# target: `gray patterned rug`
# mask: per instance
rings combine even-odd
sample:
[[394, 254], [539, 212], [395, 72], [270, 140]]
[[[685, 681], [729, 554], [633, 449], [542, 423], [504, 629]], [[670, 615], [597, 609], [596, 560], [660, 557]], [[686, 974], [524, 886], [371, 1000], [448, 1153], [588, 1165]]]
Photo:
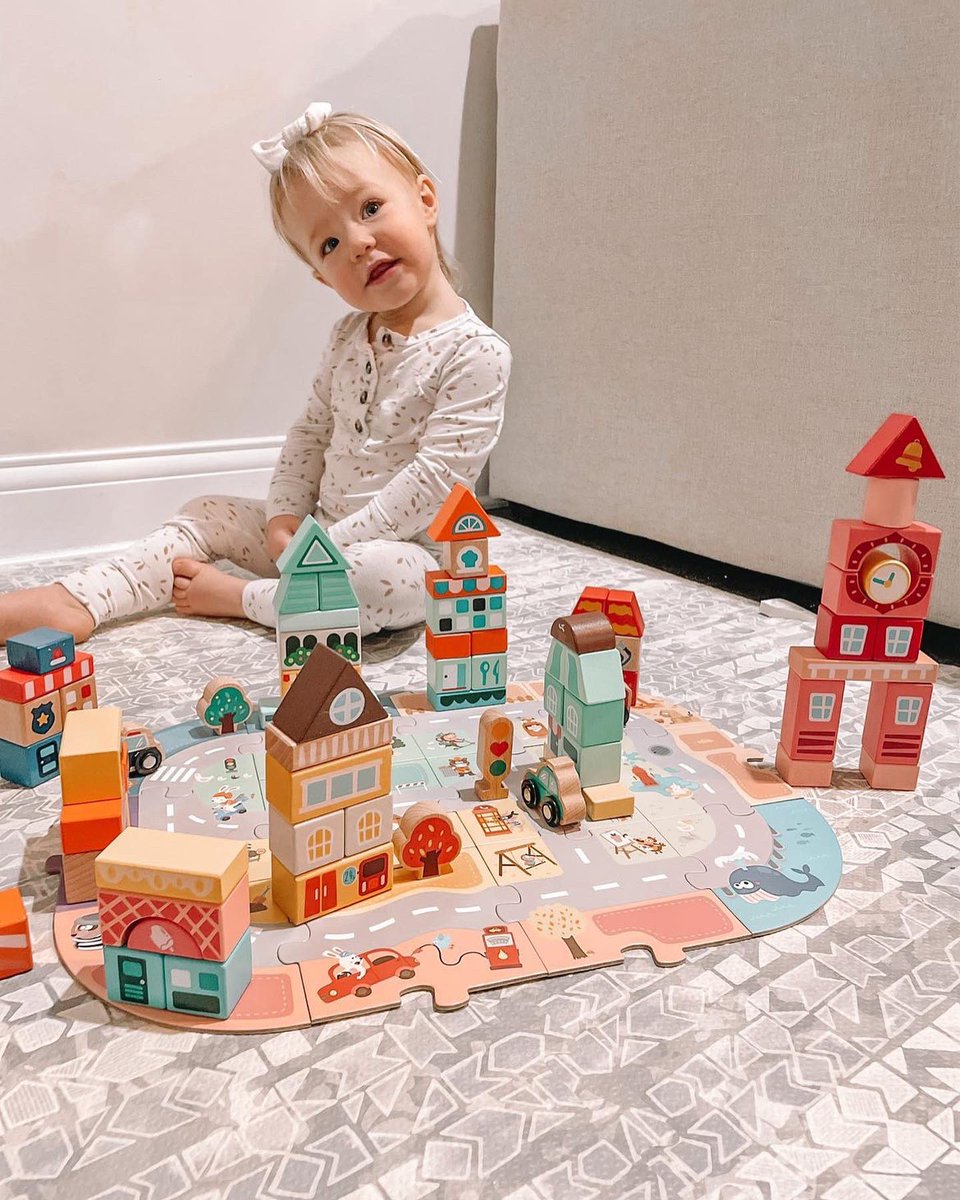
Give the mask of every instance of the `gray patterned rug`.
[[[945, 668], [934, 694], [919, 790], [912, 794], [870, 792], [855, 770], [840, 771], [815, 800], [840, 837], [846, 873], [837, 894], [813, 920], [770, 937], [692, 953], [684, 967], [659, 970], [645, 952], [631, 952], [622, 966], [483, 994], [458, 1013], [434, 1014], [429, 997], [414, 994], [393, 1012], [267, 1037], [170, 1033], [106, 1008], [77, 986], [58, 964], [50, 933], [56, 886], [42, 866], [56, 852], [57, 782], [33, 791], [1, 790], [0, 887], [19, 882], [31, 909], [36, 969], [0, 985], [0, 1197], [124, 1200], [288, 1198], [583, 1200], [598, 1196], [712, 1200], [869, 1200], [960, 1196], [960, 795], [960, 668]], [[569, 611], [584, 584], [635, 588], [647, 619], [640, 685], [694, 709], [773, 761], [790, 644], [812, 642], [812, 621], [768, 620], [749, 602], [503, 522], [496, 557], [509, 576], [511, 678], [540, 677], [552, 616]], [[107, 629], [92, 640], [102, 703], [120, 704], [128, 720], [161, 726], [187, 718], [207, 678], [229, 671], [261, 695], [275, 689], [273, 637], [256, 627], [163, 615]], [[365, 642], [366, 678], [377, 688], [424, 685], [423, 628]], [[838, 761], [855, 764], [865, 697], [854, 687], [845, 714]], [[0, 590], [38, 580], [40, 571], [24, 567], [0, 575]], [[64, 565], [43, 564], [44, 579]]]

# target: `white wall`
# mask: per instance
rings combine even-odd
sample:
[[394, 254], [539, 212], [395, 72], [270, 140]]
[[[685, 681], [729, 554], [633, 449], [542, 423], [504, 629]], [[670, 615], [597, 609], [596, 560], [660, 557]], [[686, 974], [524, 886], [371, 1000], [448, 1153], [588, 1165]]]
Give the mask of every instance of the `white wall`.
[[317, 98], [379, 117], [402, 132], [440, 180], [441, 238], [466, 270], [465, 296], [489, 319], [492, 275], [496, 107], [495, 74], [497, 3], [492, 0], [288, 0], [275, 7], [258, 0], [151, 0], [144, 2], [49, 0], [43, 5], [0, 8], [4, 67], [0, 80], [6, 186], [0, 192], [0, 346], [5, 378], [0, 413], [0, 558], [127, 539], [166, 515], [172, 505], [200, 491], [225, 490], [261, 495], [283, 432], [304, 401], [330, 325], [345, 309], [276, 238], [269, 220], [266, 173], [249, 152], [252, 141], [271, 135]]

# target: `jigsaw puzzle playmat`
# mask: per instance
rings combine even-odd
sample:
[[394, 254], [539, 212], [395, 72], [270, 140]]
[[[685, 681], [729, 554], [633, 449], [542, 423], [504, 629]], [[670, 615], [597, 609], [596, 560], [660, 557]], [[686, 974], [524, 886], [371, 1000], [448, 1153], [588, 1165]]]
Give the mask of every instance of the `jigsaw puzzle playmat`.
[[[454, 816], [464, 850], [438, 878], [422, 880], [398, 866], [393, 890], [299, 926], [290, 926], [271, 902], [262, 732], [254, 728], [220, 737], [195, 720], [159, 733], [166, 757], [160, 771], [132, 789], [131, 818], [138, 825], [247, 841], [250, 859], [254, 979], [228, 1021], [213, 1021], [140, 1006], [114, 1006], [163, 1025], [219, 1032], [278, 1030], [394, 1008], [408, 991], [431, 991], [438, 1010], [459, 1009], [478, 991], [620, 963], [626, 950], [646, 948], [660, 966], [682, 963], [686, 950], [763, 935], [802, 921], [826, 904], [840, 880], [841, 854], [835, 834], [814, 806], [771, 771], [749, 765], [746, 752], [708, 722], [668, 701], [641, 695], [624, 731], [623, 771], [636, 798], [634, 816], [551, 830], [518, 799], [522, 771], [537, 761], [546, 732], [539, 685], [511, 685], [505, 707], [517, 730], [508, 799], [484, 805], [475, 798], [477, 727], [483, 708], [441, 715], [427, 708], [424, 696], [397, 692], [381, 698], [394, 718], [393, 796], [396, 819], [415, 802], [432, 798]], [[102, 953], [94, 938], [71, 935], [78, 917], [96, 913], [96, 903], [57, 906], [54, 937], [62, 962], [82, 985], [107, 1004]], [[344, 976], [340, 951], [363, 963]]]

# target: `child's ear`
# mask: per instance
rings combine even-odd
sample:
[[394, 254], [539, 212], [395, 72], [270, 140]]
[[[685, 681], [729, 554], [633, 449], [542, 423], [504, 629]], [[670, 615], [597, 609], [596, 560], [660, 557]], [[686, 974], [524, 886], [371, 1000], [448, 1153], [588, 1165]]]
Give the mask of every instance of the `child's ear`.
[[417, 181], [421, 203], [428, 221], [431, 226], [435, 224], [438, 218], [439, 206], [439, 197], [433, 181], [426, 174], [421, 174]]

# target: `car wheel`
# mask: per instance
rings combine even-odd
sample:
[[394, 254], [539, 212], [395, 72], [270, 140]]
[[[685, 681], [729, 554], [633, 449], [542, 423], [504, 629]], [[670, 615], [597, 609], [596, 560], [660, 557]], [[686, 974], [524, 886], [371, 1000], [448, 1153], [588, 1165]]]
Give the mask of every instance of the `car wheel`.
[[365, 997], [371, 995], [372, 989], [368, 986], [364, 985], [356, 988], [353, 994], [359, 997]]
[[521, 784], [521, 797], [525, 805], [530, 808], [536, 808], [539, 802], [539, 796], [536, 786], [531, 779], [525, 778]]
[[561, 816], [561, 809], [558, 801], [550, 797], [542, 803], [541, 810], [544, 820], [549, 827], [554, 828], [560, 826]]
[[415, 974], [414, 970], [406, 968], [399, 972], [399, 977], [402, 979], [408, 979], [413, 978]]

